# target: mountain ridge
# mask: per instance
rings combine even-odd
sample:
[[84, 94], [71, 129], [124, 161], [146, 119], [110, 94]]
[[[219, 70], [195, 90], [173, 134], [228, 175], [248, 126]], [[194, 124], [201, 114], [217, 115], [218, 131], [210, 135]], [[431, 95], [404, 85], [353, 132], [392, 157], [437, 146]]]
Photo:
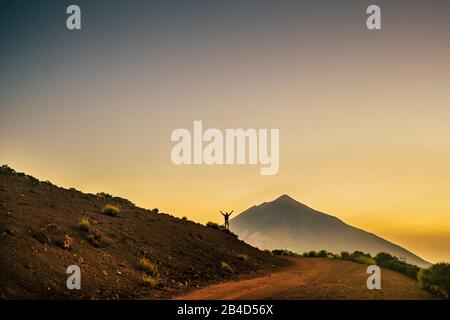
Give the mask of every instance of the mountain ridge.
[[262, 249], [273, 249], [282, 248], [301, 253], [306, 251], [322, 249], [336, 253], [343, 251], [362, 251], [373, 254], [385, 251], [418, 266], [427, 267], [431, 264], [408, 250], [373, 233], [350, 225], [336, 217], [316, 210], [298, 201], [285, 193], [274, 200], [251, 207], [245, 210], [230, 221], [231, 230], [246, 242]]

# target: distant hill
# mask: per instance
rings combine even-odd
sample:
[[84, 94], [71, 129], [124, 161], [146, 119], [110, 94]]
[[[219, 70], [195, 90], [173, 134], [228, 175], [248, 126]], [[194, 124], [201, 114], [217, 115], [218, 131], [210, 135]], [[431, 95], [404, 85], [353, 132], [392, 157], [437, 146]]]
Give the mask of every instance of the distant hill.
[[[286, 261], [260, 251], [237, 239], [234, 235], [187, 220], [137, 207], [128, 200], [106, 194], [87, 194], [74, 189], [64, 189], [49, 182], [39, 181], [31, 176], [16, 172], [7, 166], [0, 166], [0, 299], [153, 299], [164, 298], [202, 285], [239, 277], [244, 274], [255, 274], [275, 271], [274, 267], [285, 265]], [[78, 265], [81, 270], [81, 290], [68, 290], [66, 286], [66, 268], [70, 265]], [[138, 260], [144, 257], [156, 265], [157, 286], [151, 287], [143, 281], [144, 271]], [[109, 204], [121, 209], [115, 217], [103, 212], [103, 208]], [[81, 228], [80, 222], [85, 216], [91, 225]]]
[[399, 246], [373, 234], [349, 225], [335, 217], [315, 210], [295, 200], [286, 194], [273, 201], [249, 208], [230, 221], [230, 229], [239, 236], [239, 238], [250, 244], [262, 249], [286, 249], [300, 253], [312, 250], [325, 250], [335, 253], [346, 251], [352, 252], [357, 250], [373, 254], [381, 252], [387, 252], [409, 263], [424, 267], [429, 267], [430, 263]]

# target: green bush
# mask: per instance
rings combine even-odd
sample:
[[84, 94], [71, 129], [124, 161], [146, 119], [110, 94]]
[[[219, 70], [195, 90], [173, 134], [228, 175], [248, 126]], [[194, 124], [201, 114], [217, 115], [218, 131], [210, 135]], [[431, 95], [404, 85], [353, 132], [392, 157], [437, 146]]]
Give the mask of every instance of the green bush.
[[320, 250], [317, 254], [316, 256], [319, 257], [326, 257], [328, 256], [328, 252], [325, 250]]
[[358, 262], [362, 264], [371, 265], [375, 265], [376, 263], [376, 261], [371, 257], [365, 255], [361, 255], [354, 258], [355, 263], [356, 262]]
[[245, 262], [249, 262], [249, 258], [248, 255], [244, 254], [237, 254], [236, 257], [240, 260], [244, 261]]
[[233, 267], [228, 263], [224, 261], [221, 261], [221, 269], [230, 273], [234, 273], [235, 271]]
[[313, 250], [311, 250], [308, 254], [309, 257], [317, 257], [317, 252]]
[[369, 254], [364, 253], [359, 251], [355, 251], [355, 252], [351, 254], [351, 259], [352, 257], [353, 261], [368, 265], [375, 265], [376, 263], [375, 259]]
[[158, 270], [157, 265], [148, 259], [144, 257], [143, 257], [138, 260], [138, 264], [141, 269], [146, 272], [146, 274], [153, 276], [157, 276], [158, 274]]
[[106, 201], [111, 201], [119, 203], [125, 205], [134, 206], [134, 204], [130, 201], [127, 199], [115, 196], [112, 195], [104, 192], [101, 192], [96, 194], [97, 196], [98, 197]]
[[388, 253], [380, 252], [375, 258], [376, 264], [381, 267], [402, 273], [411, 278], [417, 280], [420, 269], [418, 266], [410, 264], [400, 260], [396, 257]]
[[300, 255], [294, 252], [284, 249], [276, 249], [272, 250], [272, 252], [273, 255], [284, 256], [290, 256], [299, 257]]
[[159, 285], [159, 281], [153, 276], [146, 274], [145, 273], [142, 277], [142, 281], [144, 285], [150, 287], [150, 288], [154, 288], [158, 286]]
[[355, 251], [351, 254], [348, 254], [350, 253], [343, 251], [345, 252], [341, 252], [341, 257], [342, 259], [368, 265], [373, 265], [377, 264], [374, 258], [369, 254], [364, 253], [360, 251]]
[[208, 221], [210, 222], [207, 222], [206, 226], [211, 228], [219, 230], [220, 228], [219, 224], [214, 222]]
[[88, 231], [90, 229], [91, 223], [89, 217], [85, 216], [83, 216], [80, 221], [79, 224], [80, 229], [86, 231]]
[[120, 212], [120, 208], [111, 204], [108, 204], [102, 209], [102, 213], [111, 216], [117, 216]]
[[305, 252], [304, 252], [302, 256], [305, 257], [334, 257], [334, 255], [333, 254], [328, 252], [325, 250], [321, 250], [317, 252], [318, 251], [311, 250], [313, 251]]
[[207, 222], [206, 226], [217, 230], [222, 231], [236, 238], [238, 238], [238, 236], [229, 230], [224, 227], [225, 226], [220, 225], [217, 223], [209, 221], [210, 222]]
[[377, 256], [373, 257], [369, 254], [364, 253], [360, 251], [356, 251], [351, 254], [347, 252], [343, 251], [341, 254], [341, 259], [356, 262], [369, 265], [377, 265], [382, 268], [388, 269], [405, 274], [407, 276], [416, 280], [417, 280], [417, 276], [420, 270], [419, 266], [412, 265], [400, 260], [396, 257], [388, 253], [382, 252], [378, 253]]
[[289, 256], [304, 257], [325, 257], [334, 256], [333, 254], [329, 253], [325, 250], [321, 250], [318, 252], [313, 250], [308, 252], [304, 252], [303, 254], [299, 254], [288, 250], [282, 249], [276, 249], [271, 252], [275, 255]]
[[434, 265], [427, 269], [423, 269], [419, 272], [418, 277], [420, 283], [423, 288], [433, 293], [441, 296], [447, 299], [450, 299], [450, 263], [439, 263]]

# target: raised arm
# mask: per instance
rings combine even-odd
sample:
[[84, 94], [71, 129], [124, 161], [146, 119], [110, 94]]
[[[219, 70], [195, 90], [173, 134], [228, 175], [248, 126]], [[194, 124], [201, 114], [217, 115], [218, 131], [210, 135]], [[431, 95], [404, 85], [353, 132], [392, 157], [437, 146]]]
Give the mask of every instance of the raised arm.
[[221, 210], [220, 212], [224, 217], [225, 215]]
[[232, 216], [230, 215], [235, 211], [233, 210], [228, 214], [228, 216]]

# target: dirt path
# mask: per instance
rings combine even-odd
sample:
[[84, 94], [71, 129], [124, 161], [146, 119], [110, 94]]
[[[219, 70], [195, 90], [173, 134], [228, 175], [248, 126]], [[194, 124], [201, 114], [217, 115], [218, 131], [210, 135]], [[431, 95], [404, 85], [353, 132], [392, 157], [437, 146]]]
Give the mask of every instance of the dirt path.
[[223, 300], [244, 299], [336, 299], [432, 299], [431, 295], [420, 288], [417, 282], [399, 273], [382, 269], [381, 278], [381, 290], [368, 290], [366, 286], [367, 274], [365, 265], [347, 261], [322, 258], [289, 258], [295, 262], [294, 266], [266, 276], [252, 279], [227, 282], [202, 288], [181, 296], [174, 297], [177, 299], [190, 299], [194, 300], [203, 299]]

